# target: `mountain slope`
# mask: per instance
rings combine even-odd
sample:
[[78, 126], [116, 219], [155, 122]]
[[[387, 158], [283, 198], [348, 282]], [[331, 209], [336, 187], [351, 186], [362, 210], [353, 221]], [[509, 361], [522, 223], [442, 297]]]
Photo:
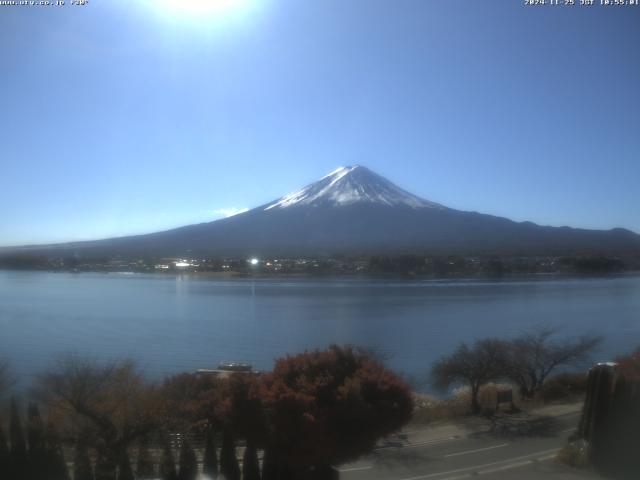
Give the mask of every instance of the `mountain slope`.
[[27, 248], [30, 252], [51, 255], [79, 255], [85, 257], [167, 257], [184, 256], [207, 257], [284, 256], [310, 256], [340, 254], [413, 253], [446, 254], [516, 254], [520, 255], [640, 252], [640, 236], [622, 228], [605, 231], [539, 226], [529, 222], [518, 223], [501, 217], [455, 210], [413, 195], [363, 166], [341, 167], [318, 181], [279, 199], [230, 218], [151, 234], [95, 241]]

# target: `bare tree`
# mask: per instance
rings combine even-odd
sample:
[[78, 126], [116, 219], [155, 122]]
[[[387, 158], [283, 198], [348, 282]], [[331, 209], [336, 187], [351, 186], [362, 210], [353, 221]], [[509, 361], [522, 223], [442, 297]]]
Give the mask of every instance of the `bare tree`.
[[462, 342], [453, 353], [438, 360], [432, 367], [431, 376], [437, 387], [446, 388], [456, 384], [465, 384], [469, 386], [471, 394], [471, 409], [473, 413], [479, 413], [481, 409], [478, 399], [479, 388], [486, 383], [505, 377], [505, 366], [510, 348], [506, 342], [495, 338], [489, 338], [476, 341], [471, 348]]
[[56, 419], [68, 438], [75, 439], [81, 438], [96, 450], [110, 478], [115, 475], [115, 470], [129, 446], [139, 438], [146, 435], [158, 425], [159, 420], [160, 402], [155, 388], [147, 383], [131, 361], [122, 361], [100, 364], [86, 358], [70, 355], [61, 358], [53, 368], [38, 377], [36, 393], [50, 409], [52, 418]]
[[574, 339], [554, 340], [554, 336], [557, 332], [552, 328], [539, 328], [514, 339], [510, 343], [510, 352], [508, 361], [506, 365], [509, 379], [517, 385], [523, 397], [530, 398], [540, 389], [551, 372], [558, 367], [567, 366], [578, 366], [585, 363], [593, 351], [602, 342], [602, 337], [591, 335], [584, 335]]

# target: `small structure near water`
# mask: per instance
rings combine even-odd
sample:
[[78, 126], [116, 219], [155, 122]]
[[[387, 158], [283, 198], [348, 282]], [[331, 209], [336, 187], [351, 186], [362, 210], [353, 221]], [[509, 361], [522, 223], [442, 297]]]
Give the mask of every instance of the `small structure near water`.
[[260, 372], [253, 370], [252, 365], [246, 363], [238, 362], [221, 362], [216, 369], [198, 369], [195, 374], [204, 375], [213, 375], [221, 378], [225, 378], [235, 373], [248, 374], [259, 374]]

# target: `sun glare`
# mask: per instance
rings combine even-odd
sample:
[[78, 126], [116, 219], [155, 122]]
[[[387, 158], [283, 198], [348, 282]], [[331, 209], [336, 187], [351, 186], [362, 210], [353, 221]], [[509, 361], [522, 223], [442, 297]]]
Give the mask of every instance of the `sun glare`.
[[164, 9], [173, 14], [182, 14], [195, 16], [217, 14], [231, 11], [243, 6], [249, 0], [162, 0], [161, 3]]

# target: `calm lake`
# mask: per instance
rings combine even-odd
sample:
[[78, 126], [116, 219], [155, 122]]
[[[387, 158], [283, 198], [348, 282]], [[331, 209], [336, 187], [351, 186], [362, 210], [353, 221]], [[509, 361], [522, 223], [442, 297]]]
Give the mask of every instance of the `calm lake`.
[[334, 343], [350, 343], [379, 348], [392, 354], [391, 367], [422, 378], [434, 359], [449, 352], [460, 342], [486, 336], [513, 336], [537, 325], [558, 327], [562, 335], [573, 336], [586, 332], [606, 335], [606, 340], [593, 359], [603, 361], [640, 346], [640, 276], [581, 279], [478, 281], [323, 279], [218, 279], [196, 276], [52, 273], [0, 271], [0, 355], [8, 358], [23, 384], [63, 352], [76, 352], [100, 358], [127, 357], [135, 359], [149, 375], [157, 378], [170, 373], [216, 366], [221, 361], [245, 361], [262, 370], [270, 369], [276, 357]]

